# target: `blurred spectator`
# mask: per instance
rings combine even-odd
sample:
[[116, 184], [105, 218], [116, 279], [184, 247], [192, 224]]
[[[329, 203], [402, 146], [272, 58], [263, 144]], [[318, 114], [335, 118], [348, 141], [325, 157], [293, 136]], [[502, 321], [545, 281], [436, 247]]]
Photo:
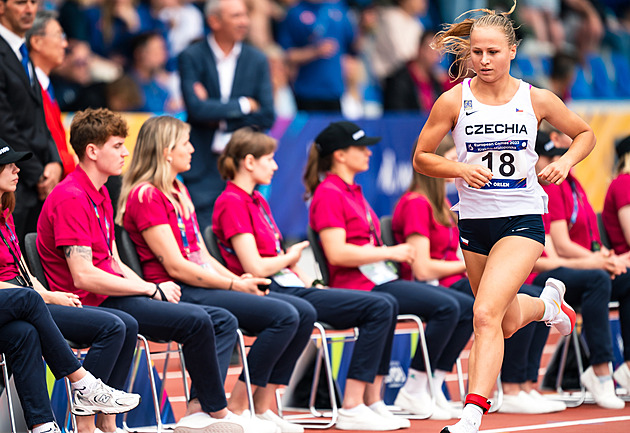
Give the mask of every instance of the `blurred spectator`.
[[69, 40], [89, 41], [90, 33], [89, 23], [88, 22], [85, 15], [85, 9], [96, 5], [102, 3], [103, 0], [65, 0], [59, 8], [59, 22], [64, 30]]
[[242, 42], [247, 36], [250, 24], [247, 9], [243, 0], [208, 0], [205, 10], [206, 19], [213, 33], [206, 38], [191, 45], [180, 54], [179, 65], [183, 98], [187, 109], [187, 120], [191, 125], [190, 140], [195, 148], [190, 169], [183, 176], [196, 209], [199, 224], [202, 229], [211, 224], [214, 203], [226, 184], [218, 174], [217, 163], [218, 156], [229, 140], [233, 131], [247, 125], [268, 130], [274, 123], [273, 95], [268, 62], [263, 53], [251, 46]]
[[75, 40], [69, 42], [66, 52], [66, 56], [62, 64], [53, 70], [50, 77], [61, 112], [82, 110], [89, 107], [95, 108], [106, 106], [104, 90], [105, 86], [104, 82], [95, 82], [91, 74], [92, 69], [98, 69], [100, 64], [105, 64], [100, 61], [97, 66], [92, 66], [94, 60], [89, 45], [85, 42]]
[[555, 51], [563, 48], [565, 40], [564, 29], [560, 17], [561, 0], [521, 0], [519, 3], [518, 14], [528, 28], [532, 29], [534, 34], [535, 40], [525, 41], [523, 48], [526, 52], [530, 48], [531, 53], [551, 55]]
[[571, 55], [563, 52], [559, 52], [554, 55], [551, 64], [551, 69], [549, 81], [549, 90], [550, 90], [565, 102], [571, 99], [571, 88], [575, 80], [577, 59]]
[[588, 56], [599, 49], [605, 31], [602, 19], [591, 1], [587, 0], [562, 0], [566, 10], [563, 17], [563, 22], [568, 42], [573, 45], [582, 63]]
[[488, 7], [488, 0], [439, 0], [439, 6], [441, 14], [441, 22], [446, 23], [450, 23], [455, 22], [458, 17], [463, 13], [470, 10]]
[[40, 86], [35, 76], [35, 70], [29, 58], [29, 54], [25, 43], [25, 34], [32, 26], [39, 4], [34, 0], [1, 0], [0, 5], [0, 67], [0, 138], [6, 141], [16, 151], [33, 151], [33, 158], [18, 163], [21, 173], [15, 194], [17, 203], [14, 214], [16, 233], [19, 241], [23, 242], [25, 234], [36, 230], [37, 221], [43, 201], [54, 187], [61, 179], [63, 171], [58, 151], [46, 125]]
[[132, 43], [132, 65], [130, 71], [130, 75], [140, 89], [142, 102], [139, 107], [140, 111], [159, 113], [166, 112], [174, 113], [183, 110], [183, 104], [178, 87], [180, 83], [176, 74], [167, 72], [165, 68], [168, 58], [166, 43], [162, 35], [154, 32], [149, 32], [137, 36]]
[[419, 43], [423, 28], [419, 20], [419, 16], [425, 14], [427, 9], [427, 0], [397, 0], [394, 5], [381, 8], [377, 12], [378, 20], [374, 34], [375, 42], [372, 58], [373, 71], [380, 80], [383, 90], [383, 104], [385, 110], [406, 108], [397, 100], [401, 95], [397, 93], [400, 86], [399, 80], [406, 81], [409, 75], [406, 64], [417, 56]]
[[144, 32], [154, 30], [165, 31], [163, 23], [152, 14], [149, 6], [137, 7], [138, 0], [108, 0], [86, 9], [85, 13], [89, 26], [90, 33], [89, 40], [92, 51], [98, 55], [111, 59], [122, 65], [126, 65], [130, 57], [130, 43], [133, 37]]
[[263, 51], [267, 57], [269, 64], [271, 81], [273, 89], [274, 107], [277, 118], [291, 119], [296, 115], [297, 109], [294, 95], [290, 85], [289, 72], [287, 67], [285, 53], [277, 44], [273, 44], [266, 47]]
[[194, 41], [204, 36], [204, 20], [201, 11], [187, 0], [152, 0], [151, 3], [156, 9], [158, 18], [165, 24], [168, 30], [167, 37], [168, 45], [171, 58], [175, 58], [187, 47]]
[[50, 11], [40, 11], [36, 16], [34, 23], [26, 35], [27, 46], [29, 50], [31, 60], [35, 68], [35, 73], [40, 84], [46, 123], [59, 153], [63, 167], [64, 176], [74, 171], [78, 161], [73, 153], [69, 150], [66, 137], [66, 132], [61, 118], [61, 114], [49, 76], [52, 69], [58, 66], [63, 62], [67, 45], [66, 36], [56, 18], [57, 14]]
[[351, 120], [359, 119], [366, 116], [366, 111], [364, 105], [364, 90], [366, 79], [366, 72], [363, 63], [357, 58], [350, 56], [346, 56], [343, 60], [343, 67], [345, 86], [345, 91], [341, 99], [341, 111], [344, 118]]
[[139, 111], [143, 102], [143, 98], [140, 89], [134, 80], [130, 76], [125, 75], [112, 82], [104, 85], [105, 106], [111, 110], [120, 112], [127, 111]]
[[348, 7], [340, 0], [303, 0], [289, 10], [279, 29], [278, 41], [287, 53], [287, 57], [291, 65], [297, 67], [297, 75], [294, 85], [294, 89], [298, 110], [340, 112], [341, 108], [340, 100], [344, 91], [344, 84], [342, 66], [342, 57], [350, 52], [355, 38], [355, 29], [350, 21]]

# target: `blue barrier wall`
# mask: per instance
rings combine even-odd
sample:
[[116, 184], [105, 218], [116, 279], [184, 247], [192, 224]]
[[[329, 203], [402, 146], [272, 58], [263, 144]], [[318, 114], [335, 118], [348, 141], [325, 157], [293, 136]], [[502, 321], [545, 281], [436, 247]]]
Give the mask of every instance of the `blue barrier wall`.
[[[411, 153], [414, 142], [426, 120], [426, 115], [404, 114], [406, 115], [389, 115], [379, 119], [357, 121], [356, 123], [364, 129], [367, 135], [382, 137], [381, 142], [371, 148], [373, 153], [369, 171], [357, 176], [357, 181], [363, 188], [366, 198], [379, 216], [390, 214], [397, 200], [407, 188], [412, 177]], [[285, 237], [292, 239], [305, 239], [308, 220], [308, 212], [307, 205], [302, 199], [304, 192], [302, 177], [310, 145], [319, 132], [331, 122], [343, 119], [331, 116], [299, 114], [293, 121], [285, 123], [278, 131], [272, 131], [271, 136], [280, 137], [276, 158], [279, 168], [276, 173], [270, 189], [268, 199], [278, 226]]]

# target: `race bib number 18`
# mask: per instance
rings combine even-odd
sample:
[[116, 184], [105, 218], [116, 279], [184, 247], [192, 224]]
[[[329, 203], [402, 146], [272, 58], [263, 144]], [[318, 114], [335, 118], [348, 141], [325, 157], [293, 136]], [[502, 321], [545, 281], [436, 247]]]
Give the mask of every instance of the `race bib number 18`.
[[493, 174], [492, 180], [480, 189], [503, 189], [526, 188], [527, 174], [527, 165], [526, 156], [527, 140], [508, 140], [503, 141], [476, 143], [466, 143], [467, 153], [466, 162], [469, 164], [477, 164], [487, 167]]

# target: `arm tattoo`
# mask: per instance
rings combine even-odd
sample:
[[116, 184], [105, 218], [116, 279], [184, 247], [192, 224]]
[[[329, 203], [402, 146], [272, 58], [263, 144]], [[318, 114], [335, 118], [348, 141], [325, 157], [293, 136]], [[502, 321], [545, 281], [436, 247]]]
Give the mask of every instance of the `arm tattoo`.
[[92, 249], [88, 247], [84, 246], [66, 246], [62, 249], [64, 249], [65, 256], [67, 259], [73, 256], [77, 255], [81, 258], [92, 263]]

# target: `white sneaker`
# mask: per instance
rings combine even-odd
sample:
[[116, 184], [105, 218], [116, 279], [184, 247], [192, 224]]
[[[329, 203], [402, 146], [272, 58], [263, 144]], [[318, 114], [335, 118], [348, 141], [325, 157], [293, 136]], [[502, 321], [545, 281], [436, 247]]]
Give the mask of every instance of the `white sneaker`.
[[388, 431], [397, 430], [400, 428], [397, 420], [392, 420], [381, 416], [371, 410], [366, 405], [362, 404], [351, 410], [343, 409], [339, 409], [338, 414], [338, 418], [335, 427], [339, 430], [355, 430], [378, 431]]
[[394, 404], [403, 410], [415, 415], [424, 416], [434, 420], [446, 420], [451, 419], [451, 415], [445, 410], [432, 403], [430, 395], [427, 393], [417, 396], [412, 395], [403, 388], [401, 388], [398, 394]]
[[59, 427], [56, 422], [53, 422], [53, 426], [41, 433], [62, 433], [60, 428]]
[[292, 423], [282, 418], [269, 409], [265, 413], [256, 415], [259, 419], [274, 423], [274, 424], [280, 428], [281, 433], [304, 433], [304, 428], [300, 425]]
[[539, 298], [545, 299], [556, 305], [559, 311], [554, 318], [546, 322], [547, 326], [553, 326], [563, 335], [569, 335], [573, 330], [576, 320], [576, 313], [564, 300], [564, 295], [566, 291], [566, 288], [563, 282], [553, 278], [547, 278], [545, 286]]
[[375, 413], [384, 418], [391, 419], [397, 421], [400, 429], [409, 428], [411, 425], [410, 420], [402, 416], [393, 414], [387, 407], [382, 400], [374, 404], [369, 407]]
[[93, 433], [127, 433], [126, 431], [120, 428], [115, 428], [117, 429], [113, 432], [107, 432], [100, 430], [97, 426], [94, 431]]
[[618, 384], [625, 389], [630, 393], [630, 369], [625, 361], [614, 371], [613, 377]]
[[175, 425], [174, 433], [245, 433], [245, 430], [241, 424], [232, 420], [217, 419], [204, 412], [198, 412], [184, 417]]
[[586, 389], [592, 394], [597, 404], [602, 407], [608, 409], [623, 409], [625, 405], [624, 401], [617, 397], [615, 391], [615, 387], [611, 378], [603, 383], [598, 379], [591, 365], [581, 376], [581, 380]]
[[111, 414], [115, 414], [127, 412], [137, 407], [141, 400], [140, 394], [129, 393], [112, 388], [102, 383], [101, 379], [97, 379], [91, 386], [73, 390], [71, 410], [73, 414], [79, 416], [90, 415], [98, 413]]
[[547, 406], [546, 402], [533, 398], [527, 393], [521, 390], [517, 395], [510, 395], [504, 394], [502, 403], [498, 410], [499, 413], [518, 414], [542, 414], [551, 412]]
[[459, 421], [454, 425], [445, 427], [441, 431], [441, 433], [476, 433], [480, 430], [468, 421], [463, 419]]
[[[240, 422], [244, 429], [244, 433], [281, 433], [281, 429], [276, 423], [259, 418], [255, 416], [252, 416], [250, 410], [246, 410], [240, 415], [230, 414], [239, 422]], [[229, 418], [227, 419], [233, 420], [233, 418]]]
[[564, 411], [567, 407], [565, 403], [559, 400], [555, 400], [544, 395], [532, 388], [529, 393], [530, 398], [544, 402], [544, 403], [548, 409], [548, 413]]
[[460, 402], [456, 402], [448, 401], [445, 396], [441, 389], [437, 389], [436, 403], [437, 407], [442, 409], [449, 413], [452, 419], [456, 419], [461, 418], [462, 411], [464, 406]]

